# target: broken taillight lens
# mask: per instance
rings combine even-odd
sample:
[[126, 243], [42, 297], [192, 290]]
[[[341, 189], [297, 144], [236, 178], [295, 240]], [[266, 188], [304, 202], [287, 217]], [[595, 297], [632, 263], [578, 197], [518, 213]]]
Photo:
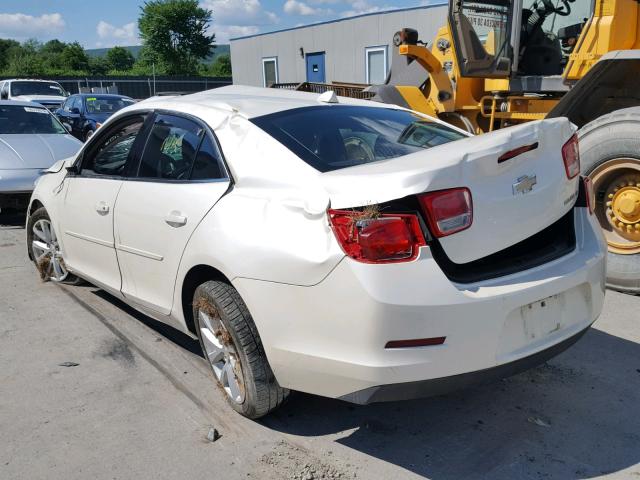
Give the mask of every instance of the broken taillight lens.
[[473, 221], [473, 210], [471, 192], [466, 188], [457, 188], [427, 193], [417, 196], [422, 206], [432, 233], [437, 237], [444, 237], [466, 229], [470, 227]]
[[566, 174], [568, 179], [574, 179], [580, 172], [580, 161], [579, 146], [577, 134], [574, 134], [571, 138], [562, 148], [562, 153]]
[[416, 215], [408, 214], [383, 214], [370, 218], [362, 217], [362, 212], [342, 210], [329, 210], [329, 217], [332, 228], [339, 243], [346, 255], [358, 261], [365, 263], [385, 263], [404, 262], [414, 260], [418, 255], [420, 246], [425, 246], [426, 242]]

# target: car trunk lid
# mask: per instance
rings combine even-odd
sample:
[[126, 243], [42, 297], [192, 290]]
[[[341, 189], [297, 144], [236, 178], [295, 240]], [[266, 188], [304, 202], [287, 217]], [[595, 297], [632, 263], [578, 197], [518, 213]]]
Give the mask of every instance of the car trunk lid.
[[[329, 172], [321, 175], [324, 186], [330, 196], [332, 208], [342, 209], [382, 203], [428, 192], [466, 186], [471, 191], [473, 202], [473, 223], [468, 229], [440, 239], [443, 250], [454, 263], [462, 264], [482, 258], [521, 242], [555, 222], [571, 209], [577, 196], [578, 178], [567, 179], [561, 149], [574, 133], [574, 128], [567, 119], [557, 118], [508, 128], [492, 133], [453, 142], [399, 158]], [[528, 147], [516, 156], [499, 162], [501, 156], [522, 147]]]

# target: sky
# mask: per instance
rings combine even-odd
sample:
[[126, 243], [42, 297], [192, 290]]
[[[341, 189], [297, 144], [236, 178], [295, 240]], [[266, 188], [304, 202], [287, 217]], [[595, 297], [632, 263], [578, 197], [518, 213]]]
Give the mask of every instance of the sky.
[[[1, 0], [0, 5], [0, 38], [11, 38], [22, 41], [32, 38], [43, 42], [55, 38], [67, 42], [77, 41], [87, 49], [125, 45], [137, 45], [141, 43], [138, 37], [137, 20], [143, 0]], [[441, 3], [435, 0], [220, 0], [200, 0], [200, 5], [213, 11], [211, 31], [216, 33], [216, 43], [227, 43], [232, 38], [378, 11], [409, 7], [430, 3]]]

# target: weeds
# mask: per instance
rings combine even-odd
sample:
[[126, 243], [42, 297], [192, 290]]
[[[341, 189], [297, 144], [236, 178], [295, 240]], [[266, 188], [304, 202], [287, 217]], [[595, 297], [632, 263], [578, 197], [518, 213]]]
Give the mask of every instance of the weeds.
[[49, 281], [50, 277], [51, 263], [51, 259], [49, 255], [46, 255], [40, 259], [36, 264], [41, 280], [45, 282]]

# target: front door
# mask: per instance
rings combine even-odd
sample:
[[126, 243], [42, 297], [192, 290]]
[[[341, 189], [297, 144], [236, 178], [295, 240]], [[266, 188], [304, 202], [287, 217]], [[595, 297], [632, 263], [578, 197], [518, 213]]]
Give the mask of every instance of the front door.
[[325, 52], [319, 52], [317, 53], [312, 53], [306, 54], [306, 76], [308, 82], [317, 83], [325, 83], [326, 80], [325, 75]]
[[205, 126], [193, 120], [174, 115], [157, 114], [145, 147], [136, 178], [124, 183], [119, 193], [115, 209], [115, 226], [117, 255], [123, 278], [122, 292], [126, 297], [142, 306], [165, 315], [171, 312], [176, 277], [181, 258], [190, 237], [202, 219], [228, 189], [230, 184], [216, 140]]
[[63, 207], [60, 213], [59, 232], [62, 232], [65, 261], [71, 270], [115, 292], [120, 291], [121, 279], [114, 244], [114, 209], [118, 194], [123, 184], [122, 178], [135, 150], [134, 146], [145, 120], [145, 116], [139, 114], [120, 120], [105, 131], [92, 143], [82, 155], [78, 174], [69, 174]]

